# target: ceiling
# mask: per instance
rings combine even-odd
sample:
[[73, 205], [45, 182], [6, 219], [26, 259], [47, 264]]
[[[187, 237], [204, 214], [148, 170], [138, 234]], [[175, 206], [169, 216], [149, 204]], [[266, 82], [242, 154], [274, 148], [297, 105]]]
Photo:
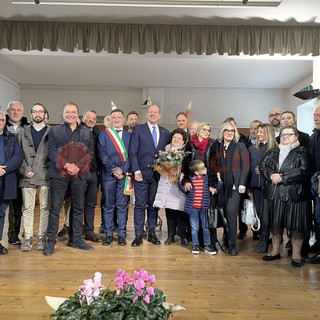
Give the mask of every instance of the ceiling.
[[[129, 87], [208, 87], [231, 88], [288, 88], [294, 84], [312, 74], [312, 57], [284, 57], [278, 56], [272, 57], [266, 56], [252, 57], [242, 56], [238, 57], [216, 56], [200, 56], [188, 54], [178, 55], [174, 53], [170, 54], [134, 54], [84, 53], [80, 52], [70, 53], [62, 52], [36, 51], [24, 52], [0, 50], [0, 74], [22, 85], [83, 85]], [[0, 9], [0, 20], [39, 21], [65, 21], [117, 23], [164, 24], [232, 25], [257, 25], [262, 26], [287, 25], [292, 26], [297, 25], [320, 26], [320, 0], [301, 1], [297, 0], [283, 0], [277, 8], [252, 8], [242, 5], [236, 8], [212, 8], [208, 9], [188, 8], [137, 8], [85, 6], [39, 5], [12, 5], [10, 0], [1, 0]]]

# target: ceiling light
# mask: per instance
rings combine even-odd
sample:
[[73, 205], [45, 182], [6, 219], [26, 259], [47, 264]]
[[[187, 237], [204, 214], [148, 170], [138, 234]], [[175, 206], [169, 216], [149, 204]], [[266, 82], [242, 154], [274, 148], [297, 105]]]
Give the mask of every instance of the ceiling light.
[[[207, 8], [216, 7], [220, 8], [235, 7], [275, 7], [279, 6], [282, 0], [252, 0], [248, 1], [238, 0], [218, 0], [214, 1], [208, 0], [142, 0], [74, 0], [39, 0], [36, 2], [40, 2], [40, 5], [64, 5], [87, 6], [103, 6], [126, 7], [174, 7]], [[10, 0], [12, 4], [31, 4], [35, 5], [35, 1], [25, 0]]]

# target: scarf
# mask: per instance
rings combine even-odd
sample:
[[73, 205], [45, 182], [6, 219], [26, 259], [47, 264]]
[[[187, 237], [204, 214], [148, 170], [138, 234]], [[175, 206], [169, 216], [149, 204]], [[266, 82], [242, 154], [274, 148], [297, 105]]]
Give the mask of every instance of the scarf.
[[190, 141], [192, 142], [196, 149], [199, 154], [202, 155], [206, 152], [209, 140], [209, 137], [204, 139], [201, 141], [199, 141], [199, 139], [197, 135], [193, 135], [192, 137], [191, 135]]
[[299, 146], [301, 142], [297, 141], [291, 145], [285, 145], [279, 144], [279, 150], [280, 148], [279, 157], [279, 169], [280, 169], [284, 161], [287, 157], [292, 149], [293, 149]]

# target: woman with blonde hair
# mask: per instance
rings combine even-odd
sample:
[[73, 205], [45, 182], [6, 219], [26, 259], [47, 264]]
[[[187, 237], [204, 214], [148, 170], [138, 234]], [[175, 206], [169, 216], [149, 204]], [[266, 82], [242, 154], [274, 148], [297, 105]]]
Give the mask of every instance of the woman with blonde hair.
[[260, 253], [264, 253], [267, 252], [269, 236], [269, 230], [268, 215], [264, 213], [264, 200], [263, 193], [264, 177], [260, 173], [260, 163], [265, 153], [269, 150], [277, 146], [274, 134], [274, 129], [269, 123], [259, 124], [257, 133], [256, 144], [249, 147], [250, 161], [250, 171], [249, 176], [248, 183], [250, 190], [252, 194], [257, 213], [261, 223], [260, 230], [256, 232], [258, 232], [259, 238], [259, 242], [256, 251]]
[[227, 121], [221, 125], [218, 131], [218, 139], [217, 148], [212, 158], [211, 164], [214, 171], [220, 173], [221, 179], [223, 182], [223, 204], [226, 214], [228, 229], [228, 233], [224, 242], [225, 246], [229, 246], [229, 254], [237, 257], [238, 253], [236, 245], [237, 233], [237, 219], [239, 211], [239, 207], [241, 199], [241, 195], [246, 192], [246, 188], [247, 180], [250, 168], [250, 162], [248, 150], [243, 142], [239, 142], [239, 138], [240, 136], [235, 124], [233, 121]]

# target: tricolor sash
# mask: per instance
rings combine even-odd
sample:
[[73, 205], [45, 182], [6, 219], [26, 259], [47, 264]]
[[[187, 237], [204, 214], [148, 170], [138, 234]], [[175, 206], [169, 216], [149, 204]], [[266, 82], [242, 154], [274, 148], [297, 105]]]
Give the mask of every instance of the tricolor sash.
[[112, 127], [105, 130], [115, 147], [118, 153], [122, 163], [123, 163], [123, 165], [128, 158], [128, 154], [125, 146], [122, 139], [121, 138], [117, 131]]

